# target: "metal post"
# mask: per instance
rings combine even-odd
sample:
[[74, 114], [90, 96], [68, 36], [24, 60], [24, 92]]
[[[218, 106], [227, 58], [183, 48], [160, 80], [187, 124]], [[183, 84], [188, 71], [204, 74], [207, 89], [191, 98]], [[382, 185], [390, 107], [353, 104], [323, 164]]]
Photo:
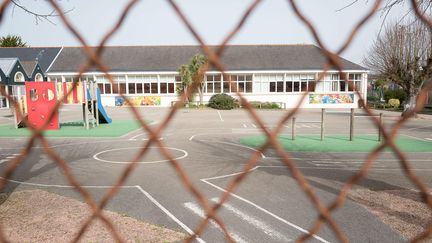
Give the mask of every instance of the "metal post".
[[321, 117], [321, 141], [325, 140], [324, 139], [324, 133], [325, 123], [324, 125], [325, 119], [325, 110], [326, 109], [322, 108]]
[[85, 81], [83, 81], [84, 97], [84, 125], [87, 130], [89, 129], [89, 125], [88, 110], [88, 101], [89, 97], [87, 97], [87, 82]]
[[295, 140], [296, 135], [295, 132], [296, 123], [296, 119], [294, 116], [292, 119], [292, 140]]
[[351, 108], [350, 121], [350, 141], [353, 141], [354, 131], [354, 108]]
[[94, 84], [91, 80], [89, 83], [90, 89], [90, 94], [91, 108], [92, 122], [92, 126], [94, 129], [95, 125], [95, 115], [94, 98]]
[[380, 113], [379, 121], [380, 125], [378, 133], [378, 141], [381, 141], [382, 139], [382, 132], [383, 132], [381, 128], [383, 125], [383, 113]]
[[99, 126], [99, 112], [98, 105], [100, 101], [99, 101], [97, 93], [98, 89], [97, 85], [97, 81], [94, 81], [95, 85], [94, 91], [96, 102], [96, 108], [95, 106], [96, 112], [96, 125]]

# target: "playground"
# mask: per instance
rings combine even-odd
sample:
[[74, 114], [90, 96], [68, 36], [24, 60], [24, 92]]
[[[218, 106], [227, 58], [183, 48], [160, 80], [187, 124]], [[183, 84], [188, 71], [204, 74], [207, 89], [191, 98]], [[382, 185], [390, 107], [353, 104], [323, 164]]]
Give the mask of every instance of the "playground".
[[[193, 183], [211, 203], [217, 202], [227, 185], [244, 167], [246, 162], [264, 141], [262, 131], [244, 110], [219, 111], [211, 109], [181, 109], [172, 122], [159, 138], [171, 155], [178, 161]], [[306, 232], [318, 214], [274, 150], [270, 148], [263, 153], [258, 163], [231, 196], [218, 213], [237, 242], [286, 242], [293, 241]], [[83, 107], [79, 104], [62, 106], [58, 113], [59, 130], [46, 131], [50, 146], [67, 161], [74, 175], [98, 202], [119, 177], [127, 164], [148, 141], [148, 134], [137, 125], [129, 109], [122, 107], [102, 107], [113, 122], [93, 127], [91, 119], [88, 128], [84, 125]], [[307, 109], [299, 112], [295, 126], [296, 138], [292, 140], [292, 122], [286, 123], [278, 138], [320, 198], [327, 203], [334, 199], [342, 185], [360, 167], [370, 149], [378, 145], [378, 132], [369, 118], [359, 118], [366, 115], [357, 109], [353, 141], [349, 141], [350, 127], [350, 110], [329, 111], [325, 118], [326, 122], [324, 140], [320, 139], [321, 128], [319, 123], [305, 123], [320, 120], [321, 110]], [[184, 186], [170, 163], [159, 153], [159, 145], [153, 144], [121, 189], [107, 205], [107, 209], [127, 215], [136, 219], [187, 234], [191, 234], [205, 215], [194, 196]], [[60, 167], [49, 159], [40, 145], [36, 144], [26, 159], [21, 163], [8, 183], [6, 192], [39, 189], [82, 201], [81, 197], [67, 181]], [[370, 208], [355, 200], [353, 195], [333, 216], [351, 241], [360, 242], [404, 242], [404, 233], [400, 232], [380, 216], [373, 213]], [[428, 186], [432, 187], [431, 173], [432, 169], [432, 128], [428, 119], [414, 119], [401, 129], [397, 142], [405, 152], [413, 165], [413, 170]], [[416, 189], [403, 174], [398, 161], [390, 151], [386, 151], [375, 161], [368, 176], [355, 186], [353, 192], [359, 193], [363, 190], [381, 195], [380, 193], [412, 192]], [[0, 110], [0, 171], [2, 175], [11, 160], [18, 155], [25, 144], [29, 135], [26, 128], [13, 129], [14, 123], [9, 110]], [[143, 107], [137, 108], [141, 116], [152, 128], [156, 128], [169, 112], [169, 108]], [[198, 242], [224, 242], [224, 235], [215, 223], [210, 223], [206, 231], [197, 238]], [[284, 114], [283, 110], [259, 110], [259, 115], [264, 118], [266, 128], [273, 129]], [[312, 242], [333, 242], [337, 239], [328, 227], [324, 228], [312, 238]], [[384, 114], [383, 123], [388, 127], [400, 117], [390, 113]], [[399, 193], [400, 198], [407, 194]]]

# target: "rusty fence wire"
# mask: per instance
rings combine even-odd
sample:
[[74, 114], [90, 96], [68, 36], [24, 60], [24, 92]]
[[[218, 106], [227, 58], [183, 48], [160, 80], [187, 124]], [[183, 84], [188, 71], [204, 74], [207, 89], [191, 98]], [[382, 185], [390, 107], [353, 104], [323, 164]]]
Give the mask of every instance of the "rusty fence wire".
[[[67, 180], [83, 198], [91, 209], [92, 214], [83, 224], [72, 241], [77, 243], [96, 218], [100, 219], [110, 231], [117, 242], [125, 242], [112, 222], [106, 217], [102, 211], [107, 204], [115, 195], [137, 165], [139, 160], [144, 156], [152, 144], [156, 144], [159, 148], [161, 154], [167, 159], [177, 172], [180, 181], [196, 198], [198, 202], [205, 212], [206, 217], [195, 227], [194, 232], [186, 241], [190, 242], [204, 232], [210, 220], [214, 220], [223, 231], [227, 241], [234, 242], [230, 235], [224, 222], [217, 214], [222, 204], [226, 202], [260, 159], [260, 155], [268, 149], [273, 148], [318, 212], [318, 216], [307, 232], [299, 238], [299, 243], [307, 240], [319, 232], [325, 222], [341, 242], [348, 242], [348, 238], [332, 216], [332, 212], [343, 205], [347, 198], [348, 193], [355, 183], [366, 177], [374, 161], [384, 149], [389, 148], [399, 160], [400, 166], [405, 175], [419, 190], [424, 202], [432, 211], [432, 197], [429, 193], [427, 187], [411, 169], [411, 165], [405, 154], [395, 145], [395, 139], [401, 126], [405, 123], [417, 112], [423, 110], [426, 94], [432, 91], [432, 82], [425, 86], [419, 93], [415, 109], [399, 119], [390, 129], [385, 129], [365, 103], [365, 99], [359, 91], [356, 92], [364, 109], [377, 128], [383, 132], [383, 142], [371, 151], [359, 170], [352, 175], [344, 184], [334, 201], [326, 205], [319, 198], [303, 174], [295, 165], [291, 154], [287, 152], [277, 140], [277, 136], [286, 122], [296, 114], [302, 102], [306, 99], [308, 92], [304, 93], [294, 109], [286, 112], [275, 128], [271, 130], [264, 126], [264, 122], [231, 80], [221, 59], [227, 45], [238, 33], [262, 0], [254, 0], [247, 8], [240, 20], [232, 29], [217, 48], [209, 48], [175, 0], [166, 0], [199, 44], [203, 52], [209, 60], [209, 65], [205, 65], [193, 79], [192, 88], [182, 95], [160, 124], [152, 130], [134, 106], [129, 107], [135, 119], [149, 135], [150, 139], [144, 143], [142, 148], [127, 165], [115, 182], [99, 203], [95, 202], [90, 193], [83, 187], [73, 174], [66, 160], [53, 150], [41, 129], [35, 129], [31, 124], [27, 124], [32, 134], [18, 156], [11, 160], [0, 180], [0, 191], [4, 189], [16, 168], [26, 157], [32, 149], [35, 142], [39, 141], [48, 157], [59, 166]], [[178, 110], [190, 94], [200, 86], [199, 77], [212, 67], [223, 73], [224, 80], [228, 80], [243, 106], [268, 139], [247, 161], [242, 172], [229, 182], [224, 194], [220, 198], [218, 203], [210, 203], [199, 189], [191, 181], [187, 173], [165, 147], [163, 141], [158, 139], [163, 131], [167, 128]], [[109, 67], [104, 64], [101, 58], [105, 45], [123, 24], [125, 19], [139, 1], [131, 0], [127, 3], [118, 19], [96, 48], [90, 47], [85, 39], [73, 25], [56, 0], [46, 0], [54, 9], [67, 29], [80, 43], [87, 57], [87, 62], [82, 64], [78, 72], [77, 78], [94, 66], [106, 75], [111, 84], [115, 84]], [[327, 60], [317, 82], [322, 80], [326, 72], [331, 68], [335, 68], [339, 71], [342, 80], [349, 80], [344, 72], [339, 55], [347, 49], [355, 38], [359, 30], [375, 15], [382, 9], [386, 1], [380, 0], [375, 0], [372, 7], [354, 27], [341, 47], [337, 52], [332, 52], [324, 43], [318, 33], [317, 29], [299, 8], [296, 0], [287, 0], [295, 14], [312, 34], [316, 43], [321, 49]], [[418, 0], [409, 0], [412, 9], [417, 19], [432, 29], [432, 21], [420, 7]], [[417, 242], [430, 238], [432, 233], [432, 222], [425, 229], [411, 241]], [[12, 5], [11, 0], [3, 0], [0, 7], [0, 21], [4, 21], [6, 9]], [[0, 89], [1, 95], [5, 96], [14, 107], [18, 107], [17, 101]], [[0, 242], [9, 242], [6, 238], [0, 224]], [[74, 81], [73, 86], [64, 96], [68, 96], [77, 85]], [[44, 128], [54, 115], [54, 110], [45, 122]], [[60, 99], [56, 104], [55, 111], [63, 105]], [[128, 102], [128, 97], [120, 90], [120, 95]], [[432, 69], [432, 62], [425, 68]], [[15, 108], [17, 113], [22, 117], [19, 109]], [[353, 86], [353, 81], [348, 83]]]

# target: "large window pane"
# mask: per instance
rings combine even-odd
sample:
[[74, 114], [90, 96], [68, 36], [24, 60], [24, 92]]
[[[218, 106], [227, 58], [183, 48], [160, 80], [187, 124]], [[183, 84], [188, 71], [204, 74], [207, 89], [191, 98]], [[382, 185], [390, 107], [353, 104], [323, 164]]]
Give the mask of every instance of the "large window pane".
[[270, 92], [276, 92], [276, 82], [270, 82]]
[[286, 82], [286, 92], [293, 92], [293, 84], [290, 80], [289, 82]]
[[105, 94], [111, 94], [112, 93], [111, 90], [111, 84], [110, 83], [106, 83], [105, 85], [104, 83], [105, 89]]
[[294, 87], [293, 85], [294, 91], [295, 92], [299, 92], [300, 90], [300, 82], [298, 81], [297, 81], [293, 82]]
[[214, 93], [221, 93], [221, 82], [215, 82], [214, 85]]
[[158, 84], [156, 83], [151, 83], [151, 93], [153, 94], [157, 94], [158, 92]]
[[174, 84], [175, 83], [168, 83], [168, 93], [175, 93]]
[[167, 93], [167, 83], [160, 83], [160, 93], [163, 94]]
[[283, 87], [283, 81], [278, 81], [277, 84], [277, 92], [284, 92]]
[[223, 92], [225, 93], [229, 93], [230, 91], [230, 83], [228, 81], [224, 81], [223, 84]]
[[246, 93], [252, 93], [252, 82], [246, 82]]
[[137, 83], [136, 86], [136, 93], [138, 94], [142, 94], [143, 92], [143, 87], [142, 83]]
[[120, 83], [119, 86], [120, 84], [119, 88], [120, 86], [120, 91], [122, 94], [126, 94], [126, 84], [124, 83]]
[[144, 93], [150, 93], [150, 83], [144, 83]]
[[97, 84], [101, 94], [104, 94], [104, 91], [103, 87], [104, 89], [104, 84], [99, 83]]
[[129, 82], [128, 87], [129, 94], [135, 94], [136, 93], [135, 84], [136, 83], [130, 83]]

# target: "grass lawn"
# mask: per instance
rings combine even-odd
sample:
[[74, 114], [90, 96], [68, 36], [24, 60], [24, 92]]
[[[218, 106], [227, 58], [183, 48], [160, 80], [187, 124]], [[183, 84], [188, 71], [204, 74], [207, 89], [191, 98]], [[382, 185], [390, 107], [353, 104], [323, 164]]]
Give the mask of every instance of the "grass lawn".
[[[321, 141], [319, 135], [304, 135], [302, 136], [297, 136], [295, 140], [292, 140], [291, 136], [279, 136], [278, 139], [281, 144], [287, 151], [310, 152], [368, 152], [375, 148], [379, 143], [376, 135], [368, 135], [356, 136], [353, 141], [349, 141], [349, 136], [333, 135], [329, 135], [325, 137], [324, 141]], [[401, 136], [396, 139], [396, 143], [403, 152], [432, 152], [432, 142], [419, 140], [407, 137]], [[252, 147], [259, 147], [266, 141], [266, 137], [261, 135], [256, 136], [249, 136], [240, 139], [240, 143]]]
[[[91, 128], [88, 130], [85, 129], [82, 122], [76, 122], [60, 123], [60, 130], [50, 130], [45, 132], [46, 137], [118, 137], [123, 135], [134, 130], [138, 129], [140, 126], [138, 122], [131, 120], [115, 120], [110, 124], [100, 124], [99, 127]], [[25, 128], [15, 129], [9, 125], [0, 125], [0, 137], [29, 137], [31, 134], [29, 130]]]

